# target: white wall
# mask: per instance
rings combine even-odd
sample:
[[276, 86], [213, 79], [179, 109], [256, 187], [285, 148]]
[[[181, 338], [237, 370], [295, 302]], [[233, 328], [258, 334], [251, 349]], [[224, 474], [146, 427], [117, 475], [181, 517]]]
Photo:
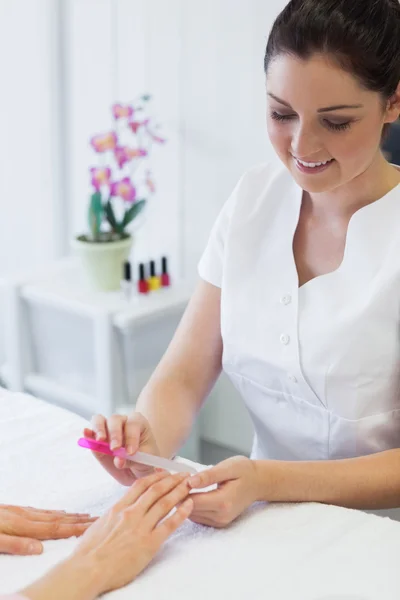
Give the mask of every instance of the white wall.
[[[184, 199], [185, 273], [194, 271], [215, 217], [242, 173], [252, 164], [267, 160], [273, 152], [266, 135], [265, 116], [265, 84], [263, 70], [263, 59], [268, 32], [273, 20], [285, 3], [281, 1], [266, 2], [262, 0], [204, 0], [200, 2], [187, 1], [183, 3], [184, 38], [182, 60], [182, 76], [184, 144]], [[245, 453], [251, 450], [253, 429], [241, 399], [224, 374], [214, 389], [202, 413], [202, 435], [209, 441], [228, 446]]]
[[[148, 92], [154, 95], [154, 111], [165, 127], [168, 145], [156, 149], [152, 159], [158, 190], [148, 212], [147, 220], [138, 232], [132, 258], [137, 261], [169, 254], [173, 276], [195, 277], [197, 263], [216, 215], [243, 171], [254, 163], [267, 160], [272, 151], [266, 136], [263, 55], [269, 28], [286, 0], [43, 0], [0, 0], [0, 68], [8, 84], [2, 87], [0, 105], [0, 133], [7, 143], [0, 146], [1, 182], [0, 203], [7, 206], [0, 221], [0, 275], [44, 262], [66, 249], [68, 239], [86, 227], [86, 210], [89, 191], [87, 171], [94, 157], [88, 143], [90, 136], [111, 126], [109, 107], [115, 101], [128, 102], [139, 93]], [[247, 451], [251, 438], [251, 428], [236, 393], [222, 379], [202, 416], [210, 439]]]
[[[57, 18], [58, 0], [0, 0], [0, 67], [1, 79], [0, 114], [0, 278], [41, 266], [63, 253], [63, 225], [60, 215], [62, 211], [60, 177], [58, 125], [59, 121], [58, 56], [58, 22]], [[0, 365], [4, 358], [4, 296], [0, 285]]]
[[54, 40], [56, 3], [52, 0], [0, 0], [0, 69], [2, 81], [0, 100], [0, 204], [1, 208], [0, 229], [0, 276], [45, 263], [59, 252], [56, 221], [57, 163], [56, 157], [55, 123], [57, 107], [54, 91], [54, 63], [55, 53]]
[[[87, 167], [92, 157], [87, 141], [92, 133], [110, 127], [109, 106], [116, 99], [125, 103], [140, 92], [154, 93], [154, 106], [166, 129], [169, 145], [159, 149], [153, 161], [159, 191], [151, 206], [146, 224], [138, 231], [133, 260], [145, 260], [168, 253], [174, 276], [195, 276], [197, 263], [216, 215], [243, 171], [254, 163], [267, 160], [272, 151], [267, 139], [265, 123], [265, 87], [263, 71], [263, 58], [268, 30], [285, 1], [241, 0], [131, 0], [67, 0], [68, 84], [69, 178], [70, 182], [71, 235], [84, 227], [87, 192]], [[223, 376], [203, 411], [202, 418], [207, 439], [247, 452], [251, 445], [252, 428], [239, 396]]]
[[253, 164], [268, 159], [272, 151], [267, 138], [265, 123], [265, 87], [263, 71], [263, 58], [268, 31], [274, 18], [283, 2], [268, 2], [257, 0], [205, 0], [201, 2], [183, 2], [184, 37], [182, 77], [183, 85], [183, 119], [185, 135], [184, 170], [184, 183], [186, 272], [194, 269], [207, 238], [209, 230], [219, 210], [244, 170]]

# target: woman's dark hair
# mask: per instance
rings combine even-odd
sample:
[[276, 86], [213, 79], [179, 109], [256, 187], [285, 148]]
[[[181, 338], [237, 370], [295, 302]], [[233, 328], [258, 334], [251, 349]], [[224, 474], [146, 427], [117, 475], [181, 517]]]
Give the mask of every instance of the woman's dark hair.
[[[366, 89], [380, 93], [384, 103], [394, 94], [400, 80], [400, 0], [291, 0], [275, 20], [267, 44], [264, 62], [265, 73], [271, 61], [280, 54], [287, 54], [307, 60], [315, 53], [329, 54], [341, 68], [354, 75]], [[389, 126], [385, 125], [384, 136]]]

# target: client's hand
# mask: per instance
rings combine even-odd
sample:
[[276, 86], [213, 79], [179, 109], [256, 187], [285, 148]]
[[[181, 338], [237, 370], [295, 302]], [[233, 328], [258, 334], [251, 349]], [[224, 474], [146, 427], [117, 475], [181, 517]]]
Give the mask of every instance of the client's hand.
[[[121, 415], [113, 415], [107, 419], [101, 415], [96, 415], [92, 418], [93, 430], [85, 428], [84, 433], [85, 437], [108, 442], [112, 450], [124, 447], [129, 454], [133, 454], [139, 450], [159, 457], [160, 453], [149, 423], [141, 413], [135, 412], [129, 416]], [[129, 486], [137, 479], [153, 474], [154, 469], [145, 465], [129, 462], [119, 458], [93, 452], [94, 456], [107, 471], [113, 477], [122, 484]]]
[[15, 554], [21, 555], [40, 554], [43, 550], [40, 540], [67, 538], [82, 535], [95, 520], [86, 514], [67, 514], [62, 511], [41, 510], [27, 507], [0, 505], [0, 553]]
[[[41, 579], [21, 592], [31, 600], [92, 600], [100, 594], [122, 587], [132, 581], [150, 562], [165, 541], [189, 516], [194, 502], [188, 496], [187, 473], [172, 476], [165, 473], [156, 473], [148, 477], [136, 481], [122, 499], [93, 525], [85, 534], [73, 555]], [[173, 515], [168, 516], [172, 509], [179, 506]]]
[[[105, 517], [100, 519], [90, 528], [82, 539], [76, 553], [79, 557], [91, 555], [101, 568], [103, 582], [102, 593], [122, 587], [134, 579], [149, 563], [169, 536], [177, 529], [190, 514], [194, 502], [188, 496], [190, 491], [187, 484], [188, 474], [171, 475], [165, 473], [157, 473], [137, 481], [123, 498], [110, 511]], [[176, 512], [161, 524], [159, 523], [178, 505], [180, 505]]]

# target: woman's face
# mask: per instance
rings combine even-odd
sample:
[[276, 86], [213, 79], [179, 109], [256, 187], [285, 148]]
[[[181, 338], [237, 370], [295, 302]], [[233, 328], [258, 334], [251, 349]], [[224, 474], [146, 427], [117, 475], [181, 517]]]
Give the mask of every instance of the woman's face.
[[267, 81], [268, 114], [267, 119], [269, 136], [277, 154], [290, 171], [297, 182], [304, 190], [315, 193], [329, 191], [347, 183], [367, 170], [378, 156], [383, 124], [389, 120], [394, 120], [389, 113], [383, 111], [382, 98], [378, 93], [365, 90], [354, 77], [321, 55], [315, 55], [306, 61], [287, 55], [279, 55], [268, 66]]

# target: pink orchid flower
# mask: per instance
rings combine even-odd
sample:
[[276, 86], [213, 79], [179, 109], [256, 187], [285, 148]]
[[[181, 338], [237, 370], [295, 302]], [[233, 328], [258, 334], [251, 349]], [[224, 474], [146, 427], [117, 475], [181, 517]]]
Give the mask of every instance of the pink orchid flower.
[[119, 104], [114, 104], [112, 107], [112, 112], [115, 119], [123, 118], [125, 117], [129, 118], [133, 116], [134, 110], [132, 106]]
[[163, 144], [166, 142], [166, 139], [162, 138], [159, 136], [155, 134], [148, 129], [147, 130], [147, 131], [150, 136], [154, 141], [158, 143]]
[[118, 164], [119, 168], [121, 168], [128, 162], [132, 159], [140, 157], [147, 156], [148, 152], [144, 149], [138, 149], [118, 146], [114, 152], [115, 157]]
[[128, 202], [134, 202], [136, 195], [136, 190], [128, 176], [122, 179], [122, 180], [111, 183], [110, 190], [110, 195], [115, 197], [115, 196], [119, 197]]
[[147, 119], [143, 121], [133, 121], [129, 123], [129, 125], [132, 131], [136, 134], [139, 128], [145, 126], [147, 126], [150, 120], [148, 119]]
[[93, 167], [90, 169], [91, 177], [91, 182], [94, 188], [99, 191], [101, 187], [105, 185], [109, 185], [111, 176], [111, 169], [107, 167]]
[[148, 153], [146, 149], [142, 148], [134, 149], [136, 148], [128, 148], [128, 146], [125, 150], [129, 158], [136, 158], [140, 157], [147, 156]]
[[121, 146], [117, 146], [115, 149], [114, 154], [115, 158], [120, 169], [130, 160], [129, 156], [127, 155], [126, 148]]
[[155, 185], [152, 177], [150, 171], [147, 171], [146, 174], [146, 185], [148, 186], [149, 190], [151, 193], [155, 193]]
[[95, 151], [99, 153], [105, 152], [108, 150], [112, 150], [116, 148], [117, 142], [117, 136], [115, 132], [109, 132], [105, 134], [100, 134], [95, 136], [91, 138], [90, 142]]

